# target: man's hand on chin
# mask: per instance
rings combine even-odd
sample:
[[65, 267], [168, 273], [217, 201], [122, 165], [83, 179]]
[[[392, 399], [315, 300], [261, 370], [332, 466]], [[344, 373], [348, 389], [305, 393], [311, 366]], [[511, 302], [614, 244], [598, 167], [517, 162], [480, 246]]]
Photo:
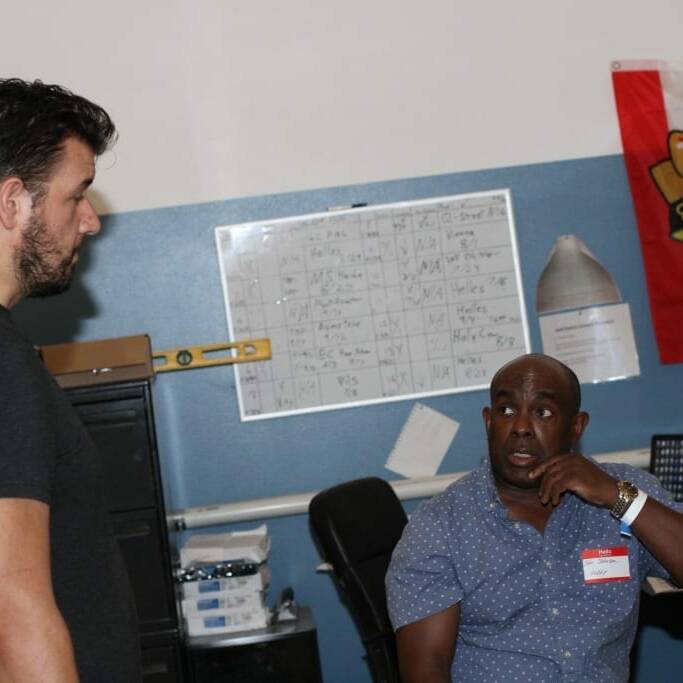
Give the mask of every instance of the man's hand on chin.
[[600, 507], [611, 508], [616, 501], [618, 493], [615, 479], [590, 460], [578, 453], [569, 453], [553, 456], [529, 472], [529, 479], [534, 480], [540, 479], [539, 498], [544, 505], [550, 503], [554, 506], [558, 505], [564, 492], [569, 491], [575, 494], [587, 502]]

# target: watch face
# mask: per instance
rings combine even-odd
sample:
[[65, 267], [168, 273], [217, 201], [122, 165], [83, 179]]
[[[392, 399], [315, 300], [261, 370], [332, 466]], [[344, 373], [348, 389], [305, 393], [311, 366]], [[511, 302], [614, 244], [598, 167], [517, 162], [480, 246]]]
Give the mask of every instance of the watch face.
[[615, 518], [620, 519], [638, 495], [638, 488], [628, 481], [617, 481], [618, 498], [610, 512]]
[[626, 481], [622, 482], [624, 492], [627, 498], [632, 499], [630, 498], [635, 498], [638, 494], [638, 490], [636, 486], [629, 482]]

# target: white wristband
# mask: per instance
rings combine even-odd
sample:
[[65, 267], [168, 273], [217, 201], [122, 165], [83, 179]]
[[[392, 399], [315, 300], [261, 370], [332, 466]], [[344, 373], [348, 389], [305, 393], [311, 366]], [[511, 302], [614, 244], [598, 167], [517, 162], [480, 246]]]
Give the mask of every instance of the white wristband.
[[620, 521], [627, 526], [631, 526], [641, 511], [648, 497], [648, 495], [643, 491], [639, 489], [637, 497], [633, 501], [621, 518]]

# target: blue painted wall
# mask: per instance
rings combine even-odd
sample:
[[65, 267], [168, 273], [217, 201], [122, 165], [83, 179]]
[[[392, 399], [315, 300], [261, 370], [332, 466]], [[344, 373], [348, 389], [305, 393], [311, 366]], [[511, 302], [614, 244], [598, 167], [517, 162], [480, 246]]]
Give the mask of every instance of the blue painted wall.
[[[214, 226], [321, 211], [329, 206], [361, 202], [373, 204], [511, 187], [533, 350], [541, 350], [538, 321], [534, 311], [535, 285], [557, 235], [576, 232], [616, 279], [631, 309], [642, 372], [639, 378], [584, 387], [584, 406], [593, 416], [582, 446], [587, 454], [647, 446], [652, 432], [681, 432], [680, 388], [683, 384], [683, 365], [660, 366], [652, 331], [639, 244], [621, 155], [464, 173], [105, 216], [101, 235], [91, 242], [82, 260], [79, 278], [69, 293], [55, 300], [24, 302], [15, 309], [15, 319], [37, 344], [149, 333], [155, 349], [221, 342], [228, 336], [213, 233]], [[169, 509], [316, 490], [361, 475], [393, 476], [382, 466], [413, 403], [408, 401], [241, 424], [239, 420], [233, 371], [225, 367], [161, 375], [155, 381], [154, 396], [161, 458]], [[273, 573], [271, 601], [283, 586], [292, 585], [301, 603], [312, 606], [317, 621], [324, 675], [326, 683], [370, 682], [358, 636], [328, 576], [314, 573], [319, 559], [311, 539], [306, 515], [269, 521], [273, 543], [269, 564]], [[484, 454], [484, 435], [480, 415], [488, 397], [481, 391], [424, 400], [432, 407], [458, 420], [462, 425], [439, 473], [473, 468]], [[683, 668], [682, 644], [653, 629], [644, 634], [636, 681], [673, 681], [672, 672]]]

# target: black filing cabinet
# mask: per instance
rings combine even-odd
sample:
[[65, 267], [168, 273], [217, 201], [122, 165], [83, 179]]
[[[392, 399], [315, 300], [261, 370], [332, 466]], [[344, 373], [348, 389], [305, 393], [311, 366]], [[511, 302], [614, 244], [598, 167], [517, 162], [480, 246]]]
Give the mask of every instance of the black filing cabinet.
[[261, 629], [230, 634], [190, 637], [187, 642], [187, 657], [193, 683], [322, 683], [315, 624], [310, 609], [302, 607], [297, 621], [288, 621]]
[[140, 626], [144, 676], [144, 683], [181, 683], [186, 680], [183, 674], [181, 639], [170, 558], [155, 433], [150, 384], [148, 379], [123, 383], [70, 389], [66, 392], [99, 449], [103, 461], [107, 501], [113, 525], [129, 574], [136, 600]]

